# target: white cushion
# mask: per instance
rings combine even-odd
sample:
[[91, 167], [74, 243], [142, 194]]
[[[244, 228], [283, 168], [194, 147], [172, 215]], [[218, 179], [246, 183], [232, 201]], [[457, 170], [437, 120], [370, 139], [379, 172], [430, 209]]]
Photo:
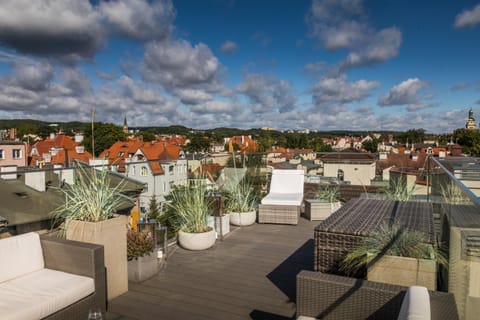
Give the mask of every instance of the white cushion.
[[303, 194], [304, 184], [304, 172], [301, 170], [273, 170], [269, 193], [299, 193]]
[[399, 315], [398, 320], [431, 320], [430, 299], [429, 294], [427, 288], [420, 286], [413, 286], [409, 287], [403, 300], [402, 303]]
[[29, 233], [3, 239], [0, 240], [0, 283], [34, 271], [41, 270], [44, 266], [43, 254], [38, 233], [31, 232]]
[[268, 195], [261, 200], [261, 204], [278, 205], [289, 205], [300, 206], [303, 200], [303, 194], [295, 193], [281, 193], [283, 194], [275, 193], [269, 193]]
[[67, 273], [48, 269], [42, 269], [0, 284], [0, 315], [8, 315], [9, 320], [39, 319], [43, 318], [76, 302], [94, 292], [94, 282], [92, 278]]

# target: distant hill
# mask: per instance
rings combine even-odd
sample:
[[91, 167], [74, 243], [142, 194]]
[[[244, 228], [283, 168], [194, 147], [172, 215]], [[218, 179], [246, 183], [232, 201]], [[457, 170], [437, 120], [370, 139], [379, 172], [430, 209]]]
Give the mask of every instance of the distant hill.
[[[255, 138], [268, 135], [269, 136], [276, 137], [284, 133], [275, 130], [267, 131], [257, 128], [248, 129], [228, 128], [222, 127], [202, 130], [190, 128], [181, 125], [161, 126], [152, 126], [132, 127], [129, 129], [137, 129], [140, 131], [146, 131], [158, 134], [177, 134], [187, 136], [197, 133], [202, 133], [206, 135], [213, 135], [219, 137], [228, 137], [240, 135], [250, 135]], [[49, 122], [30, 119], [0, 119], [0, 129], [6, 129], [14, 127], [23, 131], [33, 130], [47, 135], [49, 131], [55, 130], [48, 126], [52, 124], [57, 124], [58, 128], [69, 134], [76, 132], [83, 132], [90, 123], [78, 122]], [[396, 135], [402, 133], [395, 131], [363, 131], [334, 130], [310, 132], [308, 136], [315, 137], [328, 137], [349, 135], [356, 136], [365, 136], [370, 133], [391, 134]]]

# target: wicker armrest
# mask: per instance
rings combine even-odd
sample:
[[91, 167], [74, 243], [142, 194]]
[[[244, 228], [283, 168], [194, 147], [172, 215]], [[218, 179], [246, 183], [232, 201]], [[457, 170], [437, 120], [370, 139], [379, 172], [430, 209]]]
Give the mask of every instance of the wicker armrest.
[[[405, 293], [406, 287], [380, 283], [334, 275], [326, 274], [320, 272], [302, 271], [297, 276], [297, 316], [304, 316], [329, 319], [397, 319]], [[429, 291], [431, 312], [431, 319], [459, 319], [453, 295], [449, 293]]]
[[56, 238], [43, 235], [40, 237], [44, 258], [46, 268], [94, 278], [95, 285], [95, 304], [106, 311], [106, 277], [104, 261], [104, 249], [102, 245], [92, 244]]

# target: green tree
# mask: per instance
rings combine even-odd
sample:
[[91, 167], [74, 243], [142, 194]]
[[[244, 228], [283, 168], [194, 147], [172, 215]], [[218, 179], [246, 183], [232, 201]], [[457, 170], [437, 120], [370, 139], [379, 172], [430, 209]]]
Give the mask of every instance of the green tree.
[[366, 150], [372, 153], [376, 153], [378, 150], [379, 139], [373, 138], [373, 139], [365, 141], [362, 143], [362, 147]]
[[258, 151], [260, 152], [264, 152], [267, 150], [272, 148], [272, 147], [275, 143], [275, 141], [270, 134], [266, 134], [266, 135], [259, 137], [259, 139], [257, 141], [258, 147]]
[[201, 134], [196, 134], [190, 138], [190, 142], [186, 147], [185, 149], [190, 152], [208, 152], [208, 151], [210, 147], [210, 142], [208, 138]]
[[153, 195], [150, 201], [149, 207], [148, 218], [151, 219], [157, 219], [160, 213], [160, 208], [155, 195]]
[[309, 148], [311, 147], [309, 139], [307, 134], [299, 133], [295, 132], [293, 133], [287, 133], [285, 137], [286, 139], [286, 147], [289, 148]]
[[406, 143], [407, 141], [410, 143], [420, 143], [424, 141], [425, 139], [425, 130], [421, 128], [419, 129], [410, 129], [403, 133], [398, 136], [398, 141], [402, 143]]
[[320, 138], [314, 138], [312, 141], [312, 146], [315, 152], [331, 152], [333, 151], [331, 146], [324, 143], [322, 139]]
[[469, 154], [473, 156], [480, 156], [480, 130], [472, 130], [461, 128], [463, 129], [458, 129], [454, 131], [454, 141], [457, 141], [458, 144], [462, 146], [463, 153]]
[[[104, 150], [109, 148], [117, 141], [123, 141], [127, 138], [125, 134], [120, 127], [110, 123], [96, 122], [98, 123], [94, 123], [94, 142], [95, 148], [94, 152], [96, 157]], [[91, 124], [85, 125], [84, 134], [84, 139], [83, 144], [86, 150], [92, 153], [92, 129]]]
[[142, 136], [143, 140], [143, 141], [147, 142], [151, 141], [155, 141], [156, 139], [156, 137], [153, 131], [148, 130], [146, 131], [142, 131], [136, 134], [137, 137]]

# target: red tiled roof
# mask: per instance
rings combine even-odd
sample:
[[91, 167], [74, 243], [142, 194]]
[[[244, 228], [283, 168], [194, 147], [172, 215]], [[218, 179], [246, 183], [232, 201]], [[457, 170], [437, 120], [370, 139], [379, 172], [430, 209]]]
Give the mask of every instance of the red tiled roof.
[[87, 150], [82, 153], [77, 153], [76, 147], [81, 145], [80, 143], [76, 143], [72, 137], [62, 134], [58, 134], [52, 139], [49, 137], [46, 139], [38, 142], [34, 144], [32, 148], [35, 148], [39, 154], [31, 157], [30, 166], [34, 166], [37, 164], [37, 160], [42, 161], [44, 154], [51, 154], [51, 149], [57, 149], [56, 154], [51, 156], [51, 164], [65, 164], [67, 159], [65, 150], [68, 152], [68, 162], [70, 163], [75, 160], [77, 160], [88, 163], [92, 156]]

